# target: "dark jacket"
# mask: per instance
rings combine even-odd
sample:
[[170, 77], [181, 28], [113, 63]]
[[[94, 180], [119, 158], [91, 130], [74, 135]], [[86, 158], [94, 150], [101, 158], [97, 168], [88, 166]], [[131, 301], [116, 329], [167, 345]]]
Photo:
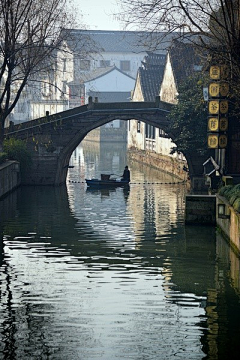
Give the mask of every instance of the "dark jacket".
[[128, 168], [125, 168], [123, 174], [122, 179], [126, 181], [129, 181], [130, 183], [130, 172]]

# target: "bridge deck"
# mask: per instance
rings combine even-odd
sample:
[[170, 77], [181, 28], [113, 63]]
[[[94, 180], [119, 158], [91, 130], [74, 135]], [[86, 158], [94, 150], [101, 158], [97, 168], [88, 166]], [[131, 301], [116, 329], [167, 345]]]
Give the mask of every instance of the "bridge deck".
[[139, 116], [145, 114], [151, 115], [155, 113], [162, 114], [162, 117], [165, 117], [170, 111], [173, 105], [159, 101], [155, 102], [129, 102], [101, 103], [92, 103], [71, 109], [58, 113], [51, 115], [47, 115], [43, 117], [16, 125], [10, 127], [6, 129], [5, 134], [10, 135], [16, 132], [20, 132], [32, 128], [42, 126], [61, 121], [64, 121], [78, 119], [78, 120], [96, 117], [106, 115], [113, 117], [118, 116], [118, 119], [127, 120], [130, 118], [134, 119], [134, 115]]

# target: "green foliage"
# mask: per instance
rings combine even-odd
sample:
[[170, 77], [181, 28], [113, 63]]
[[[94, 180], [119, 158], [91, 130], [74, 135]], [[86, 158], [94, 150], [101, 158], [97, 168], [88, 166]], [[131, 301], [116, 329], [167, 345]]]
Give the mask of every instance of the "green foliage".
[[174, 106], [169, 116], [170, 124], [171, 124], [169, 130], [175, 135], [174, 142], [177, 146], [172, 152], [181, 152], [184, 154], [194, 152], [201, 154], [207, 153], [207, 106], [203, 98], [203, 93], [204, 75], [201, 74], [195, 77], [188, 77], [185, 82], [180, 85], [178, 89], [179, 96], [178, 97], [178, 104]]
[[0, 155], [0, 164], [4, 163], [5, 162], [7, 158], [7, 154], [3, 152], [1, 152]]
[[224, 186], [219, 190], [219, 195], [220, 195], [226, 198], [236, 211], [240, 212], [240, 184], [233, 186], [232, 185]]
[[231, 185], [226, 185], [228, 186], [223, 186], [223, 187], [219, 189], [219, 195], [220, 195], [226, 198], [226, 199], [230, 199], [230, 198], [232, 194], [233, 186]]
[[238, 198], [237, 198], [233, 204], [233, 206], [234, 210], [240, 213], [240, 197]]
[[29, 167], [31, 163], [31, 157], [27, 149], [26, 143], [21, 140], [16, 140], [18, 139], [10, 138], [12, 139], [4, 140], [3, 147], [4, 151], [7, 155], [8, 160], [15, 160], [19, 162], [20, 164], [21, 173], [22, 173], [26, 172]]

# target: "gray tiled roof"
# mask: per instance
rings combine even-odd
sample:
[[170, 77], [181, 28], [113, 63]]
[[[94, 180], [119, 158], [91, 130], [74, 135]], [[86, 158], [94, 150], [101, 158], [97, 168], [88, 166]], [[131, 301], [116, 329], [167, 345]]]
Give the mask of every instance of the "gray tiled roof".
[[172, 34], [167, 34], [163, 32], [153, 33], [141, 31], [123, 31], [89, 30], [74, 29], [65, 31], [68, 35], [68, 45], [74, 50], [81, 50], [85, 47], [85, 51], [94, 52], [126, 52], [124, 53], [134, 52], [139, 53], [148, 51], [163, 52], [168, 48], [174, 35]]
[[147, 56], [145, 56], [142, 62], [143, 67], [147, 69], [148, 68], [153, 69], [154, 67], [158, 67], [162, 65], [165, 66], [166, 56], [165, 54], [160, 54], [152, 53], [148, 52]]
[[98, 102], [104, 103], [107, 102], [109, 103], [114, 102], [126, 102], [130, 101], [131, 93], [132, 92], [104, 92], [90, 91], [88, 95], [89, 97], [90, 95], [93, 99], [96, 97], [98, 98]]
[[144, 59], [142, 63], [142, 67], [138, 69], [138, 74], [144, 101], [155, 101], [156, 96], [159, 96], [161, 83], [162, 82], [165, 65], [165, 55], [161, 55], [153, 53], [149, 53]]
[[101, 68], [97, 68], [90, 72], [82, 75], [82, 78], [84, 81], [85, 82], [93, 80], [97, 80], [96, 79], [108, 74], [109, 73], [115, 70], [121, 73], [126, 77], [133, 79], [132, 77], [125, 73], [115, 66], [111, 66], [109, 67]]
[[144, 100], [145, 101], [155, 101], [156, 96], [159, 96], [161, 83], [163, 78], [164, 66], [160, 66], [157, 68], [153, 69], [149, 69], [139, 68], [138, 72], [140, 80], [142, 92]]

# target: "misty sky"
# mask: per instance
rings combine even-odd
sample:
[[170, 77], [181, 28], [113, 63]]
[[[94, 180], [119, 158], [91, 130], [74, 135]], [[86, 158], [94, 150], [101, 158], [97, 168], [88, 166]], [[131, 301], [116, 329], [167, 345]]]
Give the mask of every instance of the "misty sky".
[[81, 11], [83, 15], [83, 22], [89, 29], [96, 30], [123, 30], [123, 26], [117, 20], [113, 18], [113, 13], [118, 13], [119, 9], [115, 0], [74, 0], [74, 3], [78, 6]]

